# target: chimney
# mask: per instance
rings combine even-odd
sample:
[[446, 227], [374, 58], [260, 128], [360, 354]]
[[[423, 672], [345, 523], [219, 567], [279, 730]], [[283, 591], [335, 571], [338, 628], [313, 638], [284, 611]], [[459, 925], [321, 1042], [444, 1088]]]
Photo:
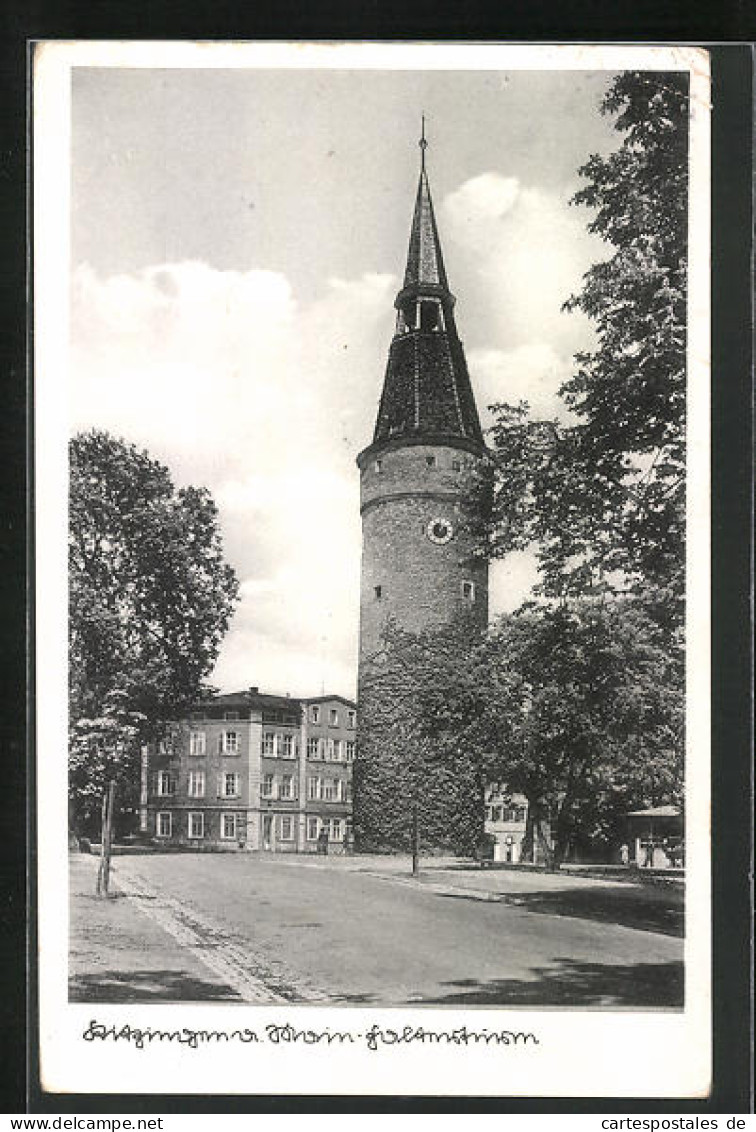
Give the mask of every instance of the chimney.
[[259, 692], [259, 687], [257, 686], [250, 686], [248, 690], [250, 694], [258, 694]]

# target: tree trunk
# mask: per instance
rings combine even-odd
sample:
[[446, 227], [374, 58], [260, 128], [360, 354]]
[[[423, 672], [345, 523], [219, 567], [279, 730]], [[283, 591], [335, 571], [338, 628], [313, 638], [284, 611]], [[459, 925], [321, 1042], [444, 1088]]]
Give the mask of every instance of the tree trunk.
[[115, 790], [115, 782], [111, 780], [106, 793], [103, 795], [101, 833], [101, 857], [98, 872], [96, 893], [108, 897], [109, 891], [112, 845]]
[[569, 847], [570, 833], [568, 811], [564, 801], [559, 809], [555, 826], [553, 842], [553, 851], [550, 866], [550, 871], [558, 871], [566, 858]]
[[412, 874], [416, 878], [419, 874], [420, 852], [419, 823], [418, 805], [416, 800], [413, 804], [412, 819]]
[[521, 848], [521, 860], [525, 861], [529, 859], [531, 863], [535, 863], [535, 847], [534, 824], [534, 807], [532, 802], [528, 798], [528, 805], [526, 817], [526, 827]]
[[545, 862], [547, 870], [552, 868], [553, 855], [552, 846], [544, 831], [544, 806], [542, 802], [528, 799], [528, 808], [526, 822], [526, 828], [523, 840], [521, 855], [522, 860], [529, 859], [536, 866], [539, 862], [539, 849]]

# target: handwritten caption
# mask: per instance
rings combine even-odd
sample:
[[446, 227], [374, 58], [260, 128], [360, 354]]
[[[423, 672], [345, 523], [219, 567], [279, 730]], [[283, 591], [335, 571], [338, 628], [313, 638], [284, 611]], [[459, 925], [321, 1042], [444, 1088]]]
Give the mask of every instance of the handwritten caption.
[[277, 1046], [302, 1045], [364, 1045], [371, 1052], [378, 1052], [381, 1048], [405, 1045], [433, 1045], [514, 1047], [541, 1044], [533, 1032], [485, 1029], [474, 1030], [464, 1026], [448, 1030], [434, 1030], [412, 1026], [394, 1029], [373, 1025], [363, 1031], [297, 1028], [288, 1023], [282, 1024], [270, 1023], [258, 1031], [248, 1028], [228, 1030], [197, 1030], [185, 1027], [173, 1030], [142, 1028], [124, 1024], [107, 1025], [92, 1019], [81, 1035], [85, 1042], [124, 1042], [141, 1051], [155, 1044], [172, 1043], [194, 1049], [221, 1043], [264, 1044]]

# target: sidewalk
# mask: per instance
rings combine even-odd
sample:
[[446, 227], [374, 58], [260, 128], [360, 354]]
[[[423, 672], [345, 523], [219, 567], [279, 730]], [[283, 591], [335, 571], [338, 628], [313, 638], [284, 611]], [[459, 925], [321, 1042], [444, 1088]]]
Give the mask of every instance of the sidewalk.
[[95, 896], [98, 857], [74, 852], [69, 855], [70, 871], [69, 997], [71, 1001], [129, 1002], [170, 1001], [217, 1001], [240, 1000], [242, 995], [199, 955], [197, 945], [179, 946], [176, 936], [159, 923], [150, 909], [150, 903], [156, 897], [130, 892], [127, 896], [118, 881], [118, 858], [114, 862], [110, 898]]

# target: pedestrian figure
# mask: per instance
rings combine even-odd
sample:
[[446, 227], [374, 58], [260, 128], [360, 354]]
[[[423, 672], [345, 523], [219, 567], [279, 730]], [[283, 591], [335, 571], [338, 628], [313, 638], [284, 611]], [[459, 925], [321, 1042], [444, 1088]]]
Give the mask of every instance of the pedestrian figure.
[[622, 865], [627, 866], [629, 862], [629, 849], [627, 844], [623, 843], [620, 848], [620, 860]]
[[317, 840], [318, 853], [321, 855], [328, 855], [328, 833], [325, 827], [322, 827]]

